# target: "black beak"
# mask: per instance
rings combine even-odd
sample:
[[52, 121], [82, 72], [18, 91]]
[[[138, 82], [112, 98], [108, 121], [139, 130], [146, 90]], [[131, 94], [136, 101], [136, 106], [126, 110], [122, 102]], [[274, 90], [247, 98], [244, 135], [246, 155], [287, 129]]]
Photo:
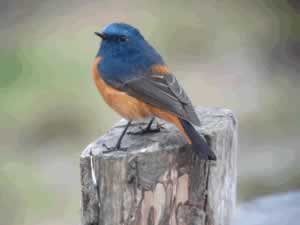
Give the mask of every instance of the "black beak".
[[107, 36], [103, 33], [95, 32], [95, 35], [101, 38], [101, 39], [105, 40]]

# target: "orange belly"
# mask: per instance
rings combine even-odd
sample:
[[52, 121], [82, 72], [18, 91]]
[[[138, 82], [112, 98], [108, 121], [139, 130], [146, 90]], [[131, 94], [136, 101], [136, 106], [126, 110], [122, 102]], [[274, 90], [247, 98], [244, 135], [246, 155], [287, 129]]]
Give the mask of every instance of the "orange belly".
[[106, 84], [104, 80], [101, 77], [98, 71], [97, 66], [102, 59], [98, 57], [95, 61], [93, 68], [93, 78], [97, 87], [103, 98], [106, 103], [118, 113], [123, 117], [129, 120], [135, 120], [155, 116], [174, 124], [181, 132], [185, 136], [189, 143], [191, 143], [190, 138], [186, 134], [178, 118], [174, 115], [168, 112], [162, 110], [156, 107], [152, 106], [137, 99], [128, 95], [124, 92], [115, 89]]
[[115, 89], [106, 84], [104, 80], [101, 77], [98, 71], [97, 66], [102, 58], [97, 58], [93, 66], [93, 78], [99, 91], [101, 94], [105, 102], [118, 113], [122, 116], [126, 118], [131, 120], [135, 120], [144, 118], [152, 116], [152, 113], [147, 104], [135, 98], [128, 95], [124, 92]]

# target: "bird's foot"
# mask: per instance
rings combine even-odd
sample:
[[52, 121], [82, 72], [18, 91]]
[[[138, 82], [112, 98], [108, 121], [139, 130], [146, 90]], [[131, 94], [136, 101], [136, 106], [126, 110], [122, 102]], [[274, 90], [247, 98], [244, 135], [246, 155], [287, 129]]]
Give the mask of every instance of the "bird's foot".
[[158, 122], [155, 128], [153, 128], [150, 126], [145, 127], [147, 128], [139, 127], [140, 130], [135, 132], [129, 132], [126, 134], [131, 135], [142, 135], [150, 133], [157, 133], [161, 131], [163, 128], [164, 130], [163, 124], [160, 124]]
[[129, 149], [126, 147], [122, 147], [118, 146], [110, 147], [105, 144], [103, 144], [103, 148], [104, 147], [108, 150], [102, 152], [104, 153], [108, 153], [116, 151], [121, 151], [125, 152]]

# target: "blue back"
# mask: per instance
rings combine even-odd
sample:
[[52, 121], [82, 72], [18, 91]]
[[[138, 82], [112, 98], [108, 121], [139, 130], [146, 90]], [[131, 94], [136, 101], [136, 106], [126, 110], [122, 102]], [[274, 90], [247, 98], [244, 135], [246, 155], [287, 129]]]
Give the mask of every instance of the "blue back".
[[[99, 73], [101, 74], [102, 79], [110, 84], [115, 85], [122, 83], [140, 76], [145, 76], [148, 72], [151, 66], [155, 64], [164, 64], [163, 59], [155, 50], [143, 37], [137, 29], [129, 25], [122, 23], [113, 23], [103, 29], [102, 33], [110, 37], [102, 41], [97, 56], [102, 58], [98, 66]], [[126, 41], [119, 41], [117, 37], [126, 37]]]

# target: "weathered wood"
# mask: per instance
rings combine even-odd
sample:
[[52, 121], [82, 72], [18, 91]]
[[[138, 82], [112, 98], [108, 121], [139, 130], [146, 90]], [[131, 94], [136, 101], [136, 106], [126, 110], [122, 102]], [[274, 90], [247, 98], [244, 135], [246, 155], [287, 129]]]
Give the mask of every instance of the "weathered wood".
[[[196, 111], [203, 125], [197, 130], [206, 137], [212, 149], [216, 154], [217, 162], [208, 162], [201, 160], [193, 153], [183, 137], [173, 125], [160, 121], [165, 129], [158, 133], [141, 136], [125, 136], [122, 146], [128, 147], [128, 152], [114, 152], [104, 154], [103, 143], [114, 145], [126, 123], [124, 119], [107, 133], [85, 149], [81, 155], [81, 172], [82, 194], [81, 211], [82, 225], [229, 225], [232, 220], [236, 199], [236, 181], [237, 171], [236, 166], [237, 144], [237, 128], [236, 121], [230, 110], [215, 108], [204, 109], [199, 107]], [[136, 122], [130, 130], [136, 130], [141, 125]]]

